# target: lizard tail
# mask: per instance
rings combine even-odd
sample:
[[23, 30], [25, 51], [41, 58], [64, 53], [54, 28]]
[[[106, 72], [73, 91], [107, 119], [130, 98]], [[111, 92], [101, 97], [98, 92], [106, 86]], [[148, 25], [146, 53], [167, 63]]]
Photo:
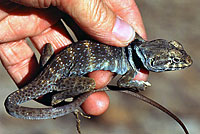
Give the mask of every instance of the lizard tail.
[[120, 92], [128, 94], [133, 96], [139, 99], [140, 100], [141, 100], [157, 108], [162, 111], [168, 115], [176, 121], [177, 121], [177, 122], [183, 129], [185, 133], [185, 134], [189, 134], [189, 133], [186, 127], [182, 121], [174, 114], [171, 112], [166, 108], [153, 100], [137, 92], [130, 91], [126, 89], [127, 90], [119, 89], [115, 89], [118, 87], [113, 86], [109, 86], [109, 87], [111, 90], [120, 91]]
[[186, 127], [182, 121], [174, 114], [164, 107], [153, 100], [143, 95], [142, 94], [127, 90], [127, 89], [124, 90], [115, 86], [107, 86], [110, 88], [105, 87], [101, 89], [95, 90], [90, 91], [83, 94], [78, 97], [72, 103], [58, 107], [52, 108], [31, 108], [17, 105], [20, 104], [20, 98], [16, 99], [16, 93], [19, 93], [19, 90], [14, 92], [8, 96], [4, 104], [6, 108], [6, 111], [11, 115], [17, 118], [28, 119], [32, 120], [49, 119], [55, 118], [66, 115], [67, 114], [73, 112], [80, 107], [81, 104], [86, 100], [88, 96], [95, 92], [102, 91], [108, 91], [112, 90], [113, 91], [117, 91], [131, 95], [157, 108], [167, 114], [179, 123], [179, 124], [183, 129], [185, 133], [185, 134], [189, 134], [189, 133]]

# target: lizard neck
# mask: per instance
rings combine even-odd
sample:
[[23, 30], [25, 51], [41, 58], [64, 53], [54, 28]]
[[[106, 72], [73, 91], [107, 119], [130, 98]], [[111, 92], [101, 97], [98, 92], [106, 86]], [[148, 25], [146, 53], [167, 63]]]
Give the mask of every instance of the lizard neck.
[[143, 59], [139, 58], [134, 48], [133, 49], [133, 44], [131, 44], [129, 45], [125, 48], [126, 52], [125, 50], [127, 57], [128, 61], [130, 65], [132, 68], [133, 69], [137, 71], [141, 70], [140, 69], [140, 68], [144, 68], [144, 66], [141, 60]]

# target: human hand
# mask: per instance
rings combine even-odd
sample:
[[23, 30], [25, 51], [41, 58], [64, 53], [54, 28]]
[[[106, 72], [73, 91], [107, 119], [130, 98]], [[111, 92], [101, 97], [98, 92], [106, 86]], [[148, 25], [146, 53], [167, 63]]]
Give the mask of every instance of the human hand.
[[[57, 50], [71, 43], [70, 39], [65, 33], [64, 28], [56, 23], [57, 23], [61, 16], [61, 10], [71, 16], [82, 29], [94, 38], [106, 44], [118, 46], [125, 46], [126, 44], [134, 39], [134, 31], [132, 28], [144, 38], [147, 38], [138, 8], [133, 0], [72, 0], [74, 1], [66, 0], [49, 1], [39, 0], [38, 1], [32, 0], [15, 0], [19, 3], [30, 7], [26, 7], [10, 2], [7, 0], [1, 0], [0, 5], [0, 57], [3, 64], [6, 69], [18, 86], [22, 86], [35, 76], [39, 67], [33, 52], [26, 43], [25, 38], [29, 37], [39, 51], [40, 53], [43, 46], [46, 42], [53, 44], [54, 49]], [[89, 97], [82, 106], [85, 112], [92, 115], [98, 115], [103, 113], [108, 107], [109, 99], [105, 92], [98, 92]], [[110, 71], [96, 71], [89, 74], [89, 76], [95, 79], [96, 83], [96, 88], [101, 88], [108, 84], [113, 75]], [[147, 80], [147, 72], [141, 72], [136, 77], [136, 79]], [[50, 5], [57, 6], [60, 10], [53, 8], [48, 8]]]

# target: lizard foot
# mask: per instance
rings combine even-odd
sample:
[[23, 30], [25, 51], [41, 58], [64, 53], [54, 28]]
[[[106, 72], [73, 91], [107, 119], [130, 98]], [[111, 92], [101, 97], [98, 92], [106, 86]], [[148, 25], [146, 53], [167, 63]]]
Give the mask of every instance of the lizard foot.
[[144, 91], [146, 88], [151, 86], [152, 85], [148, 82], [136, 80], [131, 80], [133, 81], [129, 81], [125, 83], [121, 83], [117, 85], [121, 88], [125, 88], [129, 89], [133, 91]]
[[83, 116], [85, 118], [90, 119], [91, 117], [87, 115], [86, 115], [82, 112], [80, 110], [76, 109], [74, 112], [74, 114], [76, 118], [76, 125], [78, 134], [81, 134], [80, 125], [81, 120], [80, 119], [79, 115]]

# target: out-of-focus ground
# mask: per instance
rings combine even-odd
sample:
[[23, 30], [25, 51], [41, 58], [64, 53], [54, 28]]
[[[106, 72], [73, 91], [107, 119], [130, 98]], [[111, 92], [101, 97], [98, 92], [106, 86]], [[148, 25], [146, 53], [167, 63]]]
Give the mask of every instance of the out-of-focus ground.
[[[165, 106], [172, 111], [179, 117], [180, 117], [187, 127], [191, 134], [198, 134], [200, 130], [200, 73], [200, 7], [199, 9], [200, 1], [198, 0], [136, 0], [143, 17], [148, 36], [149, 39], [162, 38], [170, 40], [175, 39], [183, 44], [185, 48], [192, 58], [195, 63], [189, 68], [181, 71], [160, 73], [150, 73], [149, 81], [152, 83], [152, 87], [142, 93]], [[129, 96], [118, 93], [113, 93], [109, 93], [111, 101], [109, 110], [101, 116], [95, 117], [89, 120], [83, 118], [81, 126], [83, 134], [100, 134], [104, 133], [108, 134], [174, 134], [183, 133], [182, 130], [176, 122], [155, 108]], [[13, 118], [6, 114], [3, 103], [8, 94], [17, 89], [15, 85], [1, 65], [0, 74], [0, 128], [0, 134], [75, 134], [75, 120], [72, 114], [57, 119], [36, 121], [24, 120]]]

